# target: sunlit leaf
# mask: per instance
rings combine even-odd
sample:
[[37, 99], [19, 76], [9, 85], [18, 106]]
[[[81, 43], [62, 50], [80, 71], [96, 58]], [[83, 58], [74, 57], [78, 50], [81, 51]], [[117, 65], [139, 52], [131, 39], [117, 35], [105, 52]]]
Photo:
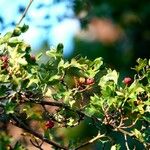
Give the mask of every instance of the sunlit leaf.
[[119, 75], [118, 74], [115, 70], [111, 71], [113, 70], [108, 70], [108, 71], [107, 75], [103, 76], [100, 80], [99, 85], [102, 87], [106, 85], [108, 81], [112, 81], [116, 84], [117, 84]]

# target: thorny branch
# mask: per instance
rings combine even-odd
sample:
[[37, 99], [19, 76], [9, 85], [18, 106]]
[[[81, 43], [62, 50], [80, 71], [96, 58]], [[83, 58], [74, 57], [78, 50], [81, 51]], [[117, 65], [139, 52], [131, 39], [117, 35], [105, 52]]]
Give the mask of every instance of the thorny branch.
[[[58, 101], [50, 101], [43, 99], [42, 100], [31, 98], [32, 99], [28, 98], [30, 99], [24, 101], [23, 103], [33, 103], [41, 105], [44, 107], [47, 105], [50, 106], [56, 106], [60, 108], [64, 108], [64, 109], [72, 111], [76, 113], [83, 118], [85, 117], [90, 118], [98, 122], [102, 123], [104, 122], [100, 119], [96, 117], [86, 115], [82, 110], [73, 108], [66, 104], [62, 102]], [[53, 141], [49, 140], [45, 138], [40, 134], [31, 129], [25, 124], [16, 116], [12, 114], [12, 118], [16, 123], [15, 125], [25, 130], [36, 137], [37, 137], [42, 140], [42, 141], [54, 146], [55, 147], [60, 148], [66, 150], [68, 150], [68, 148], [64, 147]], [[129, 136], [133, 136], [133, 133], [131, 133], [123, 129], [126, 129], [123, 122], [124, 120], [125, 119], [121, 117], [120, 120], [120, 122], [118, 126], [114, 125], [110, 123], [114, 129], [114, 131], [118, 131], [122, 133], [126, 138], [127, 134]], [[86, 142], [75, 148], [75, 150], [76, 150], [90, 144], [99, 139], [103, 137], [107, 137], [107, 136], [103, 134], [103, 135], [98, 134], [97, 136], [90, 140]], [[138, 120], [134, 120], [136, 121], [132, 123], [133, 124], [126, 127], [132, 127], [136, 122]], [[4, 107], [4, 104], [0, 103], [1, 107]], [[36, 144], [37, 147], [40, 148], [41, 148], [40, 146]], [[108, 122], [109, 124], [109, 120], [107, 120]], [[33, 141], [32, 142], [33, 144]], [[34, 144], [35, 146], [35, 143]]]
[[30, 128], [17, 117], [16, 115], [12, 114], [11, 113], [11, 117], [16, 123], [14, 125], [25, 130], [26, 131], [31, 134], [45, 142], [55, 147], [56, 148], [63, 149], [64, 150], [68, 150], [66, 147], [62, 146], [55, 142], [44, 137], [40, 134], [36, 132], [32, 129]]
[[43, 140], [40, 144], [39, 141], [36, 140], [38, 139], [34, 139], [34, 141], [30, 139], [30, 141], [32, 144], [34, 146], [40, 150], [43, 150], [42, 146], [43, 142]]

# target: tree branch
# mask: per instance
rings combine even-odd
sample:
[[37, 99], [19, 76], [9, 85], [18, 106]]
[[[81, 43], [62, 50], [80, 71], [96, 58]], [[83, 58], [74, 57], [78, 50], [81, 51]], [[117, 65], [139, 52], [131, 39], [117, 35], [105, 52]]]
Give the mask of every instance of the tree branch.
[[95, 117], [86, 115], [85, 113], [80, 110], [76, 109], [74, 109], [68, 105], [62, 102], [54, 101], [47, 101], [41, 100], [43, 101], [31, 100], [31, 98], [28, 102], [36, 103], [39, 104], [43, 105], [54, 106], [61, 107], [74, 112], [78, 114], [80, 116], [89, 118], [94, 119], [100, 122], [101, 120]]
[[36, 132], [30, 128], [19, 119], [16, 115], [12, 114], [11, 113], [11, 117], [16, 123], [14, 125], [25, 130], [29, 133], [40, 139], [45, 142], [55, 147], [56, 148], [63, 149], [64, 150], [68, 150], [68, 148], [64, 147], [53, 141], [43, 137], [42, 135]]
[[74, 109], [72, 108], [68, 105], [62, 102], [54, 101], [46, 101], [42, 100], [42, 101], [33, 100], [29, 99], [31, 100], [27, 101], [28, 102], [34, 103], [42, 105], [55, 106], [65, 108], [67, 110], [69, 110], [74, 112], [81, 116], [85, 117], [89, 117], [89, 116], [85, 114], [80, 110]]

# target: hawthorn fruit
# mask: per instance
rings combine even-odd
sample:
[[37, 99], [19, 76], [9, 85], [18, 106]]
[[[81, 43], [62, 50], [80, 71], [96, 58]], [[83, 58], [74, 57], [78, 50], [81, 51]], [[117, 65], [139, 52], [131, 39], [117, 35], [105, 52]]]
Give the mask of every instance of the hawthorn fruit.
[[54, 122], [52, 120], [48, 120], [45, 125], [47, 129], [50, 129], [54, 127]]
[[129, 77], [125, 77], [123, 81], [124, 84], [126, 85], [130, 85], [132, 83], [132, 79]]
[[90, 85], [94, 83], [94, 78], [87, 78], [86, 81], [86, 85]]
[[3, 64], [2, 65], [2, 69], [7, 69], [8, 67], [8, 65], [9, 59], [7, 55], [4, 55], [0, 57], [0, 61], [1, 60]]

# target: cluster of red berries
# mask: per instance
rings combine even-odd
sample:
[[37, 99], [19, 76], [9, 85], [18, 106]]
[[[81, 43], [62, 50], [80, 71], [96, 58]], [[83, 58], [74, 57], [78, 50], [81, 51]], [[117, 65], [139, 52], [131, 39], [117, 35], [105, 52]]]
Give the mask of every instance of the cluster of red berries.
[[78, 81], [78, 84], [81, 85], [89, 85], [94, 84], [94, 78], [88, 78], [80, 77]]
[[93, 85], [95, 83], [94, 78], [90, 78], [80, 77], [79, 78], [75, 77], [74, 76], [75, 86], [82, 90], [86, 88], [86, 86], [91, 85]]

